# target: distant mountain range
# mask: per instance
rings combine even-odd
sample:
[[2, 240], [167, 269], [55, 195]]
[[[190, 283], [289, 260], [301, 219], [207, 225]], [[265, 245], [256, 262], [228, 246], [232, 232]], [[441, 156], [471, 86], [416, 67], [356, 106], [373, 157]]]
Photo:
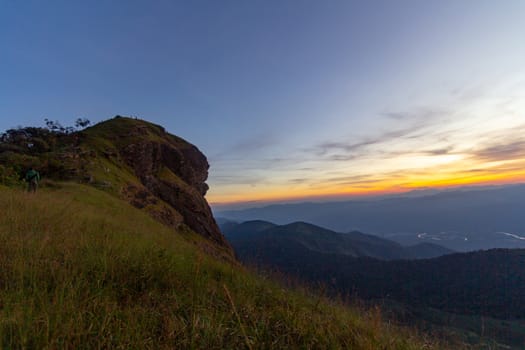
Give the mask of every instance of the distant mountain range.
[[339, 232], [361, 231], [398, 242], [404, 245], [412, 245], [424, 242], [436, 243], [456, 251], [470, 251], [495, 248], [525, 248], [525, 216], [522, 211], [525, 206], [525, 185], [511, 185], [507, 186], [459, 189], [436, 193], [400, 196], [380, 199], [356, 200], [337, 202], [281, 204], [256, 208], [214, 212], [215, 216], [238, 221], [256, 220], [264, 220], [281, 224], [299, 221], [309, 222]]
[[219, 220], [219, 226], [240, 260], [247, 264], [280, 271], [308, 282], [323, 282], [342, 295], [355, 294], [366, 299], [389, 298], [405, 303], [436, 308], [449, 312], [465, 314], [479, 314], [504, 319], [525, 319], [525, 305], [522, 301], [525, 294], [525, 249], [497, 249], [458, 254], [440, 246], [428, 243], [407, 247], [391, 241], [359, 232], [339, 233], [311, 224], [300, 222], [284, 225], [258, 220], [238, 224], [230, 221]]
[[371, 257], [382, 260], [430, 258], [452, 253], [453, 251], [435, 244], [423, 243], [408, 247], [403, 247], [398, 243], [356, 231], [348, 233], [339, 233], [314, 225], [303, 222], [298, 222], [282, 226], [261, 220], [250, 221], [238, 224], [224, 220], [219, 220], [219, 224], [223, 233], [234, 248], [240, 260], [248, 260], [266, 252], [276, 249], [284, 251], [295, 251], [304, 250], [319, 253], [341, 255], [351, 257]]

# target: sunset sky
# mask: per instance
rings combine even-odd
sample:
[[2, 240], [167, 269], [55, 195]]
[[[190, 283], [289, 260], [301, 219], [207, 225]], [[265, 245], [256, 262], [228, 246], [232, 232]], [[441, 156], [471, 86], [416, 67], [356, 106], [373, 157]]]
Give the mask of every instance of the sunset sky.
[[0, 130], [16, 126], [42, 125], [45, 117], [70, 126], [78, 116], [97, 122], [119, 114], [139, 117], [157, 124], [197, 145], [209, 157], [210, 169], [208, 200], [215, 203], [337, 198], [352, 195], [380, 194], [421, 188], [525, 181], [525, 1], [442, 0], [350, 1], [271, 0], [205, 1], [28, 1], [0, 0]]

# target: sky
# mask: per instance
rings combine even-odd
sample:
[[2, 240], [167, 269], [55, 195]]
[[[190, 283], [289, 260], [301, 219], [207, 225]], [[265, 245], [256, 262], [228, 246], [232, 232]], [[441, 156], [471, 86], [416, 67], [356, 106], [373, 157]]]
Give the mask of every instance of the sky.
[[71, 126], [79, 116], [95, 123], [119, 115], [135, 116], [158, 124], [199, 147], [210, 163], [208, 199], [213, 205], [315, 199], [328, 199], [401, 192], [416, 189], [525, 181], [525, 1], [443, 0], [402, 0], [390, 1], [312, 0], [78, 1], [0, 0], [0, 130], [21, 126], [44, 126], [44, 117]]

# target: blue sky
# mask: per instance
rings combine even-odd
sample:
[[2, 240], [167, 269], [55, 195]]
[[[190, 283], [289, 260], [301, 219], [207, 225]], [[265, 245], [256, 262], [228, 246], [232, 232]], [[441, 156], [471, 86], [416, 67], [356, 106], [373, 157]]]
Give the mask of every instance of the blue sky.
[[264, 200], [409, 189], [444, 184], [491, 181], [490, 175], [504, 174], [517, 181], [525, 152], [525, 62], [525, 2], [519, 1], [178, 1], [28, 1], [0, 0], [0, 130], [19, 125], [42, 125], [44, 117], [70, 124], [79, 116], [95, 122], [120, 114], [136, 116], [156, 123], [197, 145], [208, 157], [211, 164], [208, 197], [212, 202]]

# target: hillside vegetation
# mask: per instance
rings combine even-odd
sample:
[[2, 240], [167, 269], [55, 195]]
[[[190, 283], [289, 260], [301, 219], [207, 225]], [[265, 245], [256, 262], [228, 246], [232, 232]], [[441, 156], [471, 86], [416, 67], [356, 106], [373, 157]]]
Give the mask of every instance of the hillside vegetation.
[[56, 183], [54, 189], [45, 189], [34, 195], [2, 187], [0, 193], [0, 343], [3, 348], [123, 348], [152, 349], [167, 348], [222, 349], [231, 348], [392, 349], [442, 349], [442, 345], [433, 345], [404, 329], [400, 329], [383, 322], [379, 310], [366, 312], [299, 292], [286, 291], [276, 284], [252, 275], [236, 264], [215, 259], [203, 253], [198, 247], [203, 237], [184, 227], [177, 232], [153, 219], [144, 212], [113, 196], [89, 186], [70, 183]]

